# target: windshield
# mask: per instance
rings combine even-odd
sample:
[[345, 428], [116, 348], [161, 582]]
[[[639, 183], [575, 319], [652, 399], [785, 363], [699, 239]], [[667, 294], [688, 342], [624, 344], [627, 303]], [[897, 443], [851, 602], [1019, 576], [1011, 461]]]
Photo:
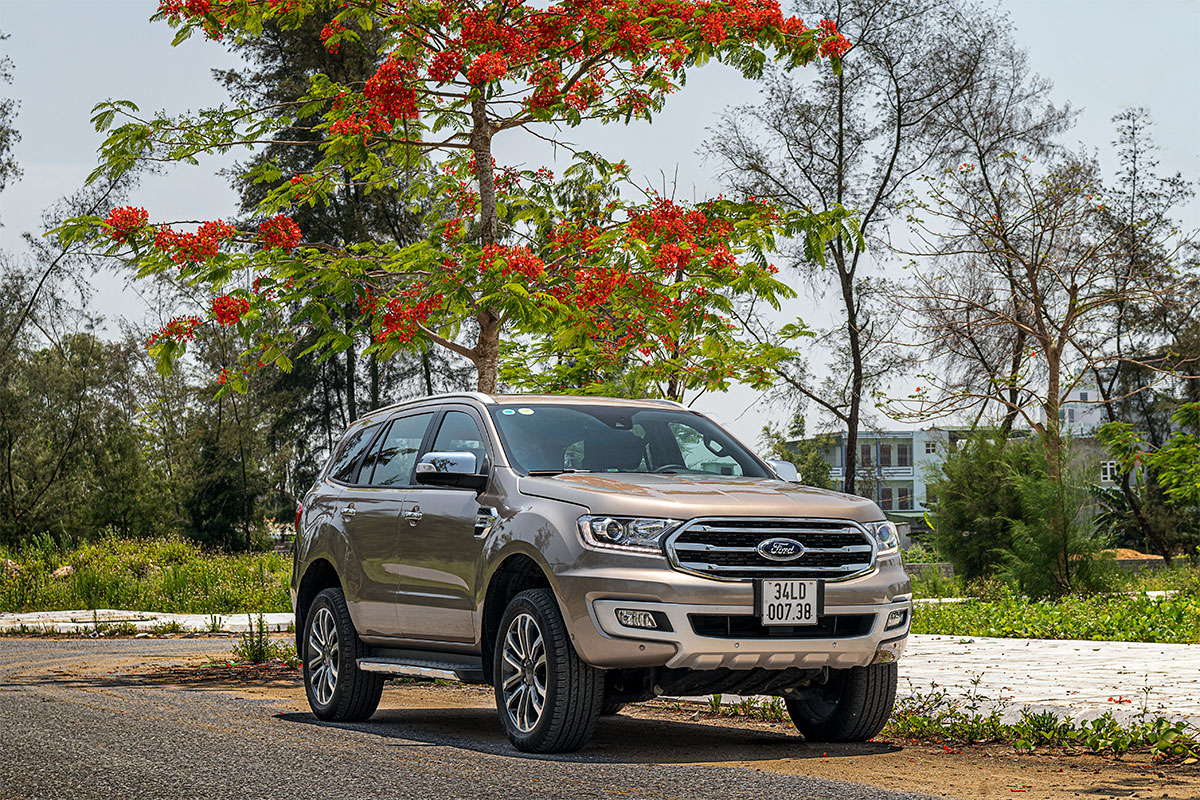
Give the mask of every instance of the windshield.
[[770, 477], [762, 463], [721, 428], [700, 415], [681, 410], [605, 406], [529, 404], [517, 403], [489, 407], [513, 466], [530, 474], [555, 474], [563, 472], [695, 474], [759, 477]]

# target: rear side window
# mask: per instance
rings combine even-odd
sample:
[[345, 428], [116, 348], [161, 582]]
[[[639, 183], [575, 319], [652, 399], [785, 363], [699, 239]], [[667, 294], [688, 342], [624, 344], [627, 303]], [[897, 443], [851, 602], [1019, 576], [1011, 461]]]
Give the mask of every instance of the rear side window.
[[363, 427], [349, 435], [343, 442], [331, 466], [329, 474], [332, 479], [344, 483], [353, 483], [359, 459], [365, 448], [369, 445], [380, 426], [375, 425], [368, 427]]
[[361, 483], [369, 483], [373, 486], [412, 486], [412, 475], [420, 447], [433, 414], [423, 413], [394, 420], [381, 440], [380, 446], [374, 449], [364, 462]]

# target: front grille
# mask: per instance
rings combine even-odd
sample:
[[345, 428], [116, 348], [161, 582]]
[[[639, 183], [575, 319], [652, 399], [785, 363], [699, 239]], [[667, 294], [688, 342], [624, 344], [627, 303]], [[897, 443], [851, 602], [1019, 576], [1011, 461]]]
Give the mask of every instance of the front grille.
[[[856, 523], [843, 520], [780, 518], [711, 518], [692, 521], [667, 539], [668, 556], [675, 567], [683, 571], [720, 579], [747, 580], [758, 578], [802, 579], [807, 578], [838, 580], [864, 573], [872, 568], [874, 549], [870, 535]], [[791, 539], [804, 546], [804, 554], [791, 561], [777, 561], [766, 558], [757, 549], [762, 542], [776, 538]]]
[[874, 615], [868, 614], [831, 615], [819, 616], [816, 625], [776, 626], [763, 625], [757, 617], [740, 615], [722, 615], [690, 614], [689, 618], [696, 635], [713, 638], [750, 639], [784, 638], [791, 639], [846, 638], [869, 634], [874, 620]]

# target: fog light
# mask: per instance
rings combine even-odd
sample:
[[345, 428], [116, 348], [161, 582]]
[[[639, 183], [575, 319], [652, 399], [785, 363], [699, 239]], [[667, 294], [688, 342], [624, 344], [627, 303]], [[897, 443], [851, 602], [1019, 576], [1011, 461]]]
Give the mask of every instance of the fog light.
[[890, 630], [904, 624], [907, 619], [908, 609], [900, 609], [890, 612], [885, 623], [885, 630]]
[[619, 609], [615, 612], [618, 622], [625, 627], [649, 629], [657, 629], [658, 625], [654, 617], [650, 612], [634, 610]]

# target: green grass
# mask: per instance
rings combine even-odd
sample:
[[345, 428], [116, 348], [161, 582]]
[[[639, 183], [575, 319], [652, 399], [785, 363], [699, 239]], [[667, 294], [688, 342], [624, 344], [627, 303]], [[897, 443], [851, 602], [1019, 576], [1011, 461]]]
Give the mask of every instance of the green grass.
[[971, 637], [976, 636], [1042, 639], [1070, 639], [1172, 643], [1200, 643], [1200, 593], [1182, 591], [1172, 596], [1151, 598], [1143, 594], [1071, 596], [1053, 600], [1033, 601], [1011, 592], [1002, 592], [988, 599], [973, 598], [960, 603], [917, 604], [914, 610], [912, 633]]
[[[13, 551], [0, 551], [0, 559], [10, 559], [18, 565], [17, 571], [0, 568], [0, 611], [13, 612], [108, 608], [176, 613], [290, 612], [289, 587], [292, 557], [276, 553], [219, 554], [206, 552], [183, 538], [132, 540], [106, 538], [64, 551], [46, 540], [35, 541]], [[61, 566], [73, 566], [74, 573], [61, 579], [50, 575]]]

